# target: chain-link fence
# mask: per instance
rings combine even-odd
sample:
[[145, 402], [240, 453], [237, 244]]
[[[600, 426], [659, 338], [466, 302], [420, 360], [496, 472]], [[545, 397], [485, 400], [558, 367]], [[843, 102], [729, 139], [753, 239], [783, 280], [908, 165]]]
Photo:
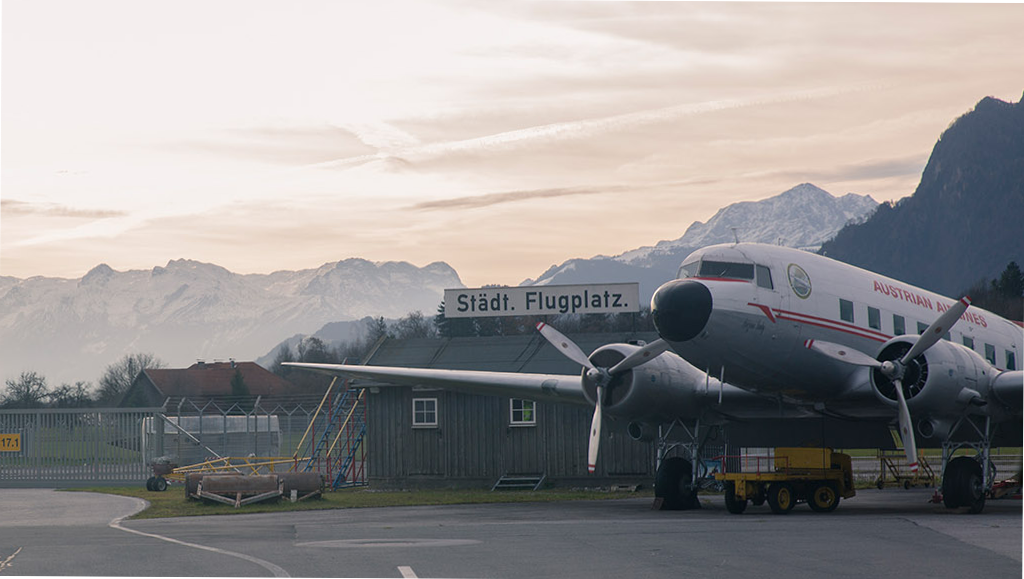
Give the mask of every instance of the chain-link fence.
[[[325, 432], [338, 432], [337, 424], [328, 430], [330, 400], [312, 396], [274, 399], [248, 398], [170, 398], [162, 408], [48, 409], [2, 410], [0, 416], [0, 487], [58, 487], [141, 483], [151, 476], [154, 462], [183, 466], [229, 457], [288, 457], [293, 459], [292, 469], [305, 470], [308, 459]], [[320, 471], [330, 462], [322, 458], [311, 467]]]

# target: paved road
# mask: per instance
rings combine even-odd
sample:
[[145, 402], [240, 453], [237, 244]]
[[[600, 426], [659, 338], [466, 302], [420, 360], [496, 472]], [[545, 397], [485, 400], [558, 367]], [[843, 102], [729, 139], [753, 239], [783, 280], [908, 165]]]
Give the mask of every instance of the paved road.
[[815, 514], [802, 505], [786, 516], [773, 516], [766, 507], [751, 507], [741, 516], [726, 514], [720, 498], [711, 497], [700, 512], [655, 512], [644, 499], [551, 503], [364, 509], [130, 521], [117, 521], [140, 508], [139, 501], [106, 495], [14, 489], [0, 492], [0, 574], [23, 575], [442, 577], [667, 577], [817, 577], [924, 576], [937, 577], [1020, 577], [1022, 569], [1022, 509], [1020, 500], [992, 501], [982, 515], [972, 516], [927, 503], [930, 490], [863, 491], [832, 514]]

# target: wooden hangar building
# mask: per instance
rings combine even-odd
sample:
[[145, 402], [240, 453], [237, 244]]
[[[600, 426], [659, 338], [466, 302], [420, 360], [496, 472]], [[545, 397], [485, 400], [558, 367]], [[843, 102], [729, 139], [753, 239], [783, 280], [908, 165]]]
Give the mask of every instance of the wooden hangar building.
[[[528, 474], [560, 487], [605, 487], [617, 484], [653, 484], [656, 445], [631, 439], [626, 433], [626, 422], [606, 416], [596, 474], [587, 474], [587, 446], [593, 408], [582, 405], [533, 401], [421, 387], [380, 385], [361, 379], [353, 384], [367, 389], [367, 474], [369, 485], [379, 488], [443, 487], [490, 488], [504, 476]], [[524, 336], [394, 340], [385, 340], [367, 361], [367, 365], [556, 374], [579, 374], [582, 368], [551, 347], [539, 333]], [[617, 334], [575, 334], [571, 336], [586, 353], [608, 343], [658, 339], [655, 333]]]

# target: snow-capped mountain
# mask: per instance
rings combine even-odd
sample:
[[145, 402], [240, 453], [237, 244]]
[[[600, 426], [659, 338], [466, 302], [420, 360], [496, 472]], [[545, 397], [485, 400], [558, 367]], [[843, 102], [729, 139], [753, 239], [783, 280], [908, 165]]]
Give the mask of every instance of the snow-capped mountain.
[[647, 302], [659, 285], [675, 277], [678, 267], [689, 253], [704, 246], [735, 241], [769, 243], [815, 251], [849, 222], [862, 220], [873, 212], [878, 203], [867, 195], [848, 194], [838, 198], [818, 187], [805, 183], [762, 201], [735, 203], [720, 210], [705, 223], [694, 222], [679, 239], [660, 242], [654, 246], [642, 247], [613, 257], [599, 256], [588, 259], [573, 259], [551, 268], [535, 280], [526, 280], [520, 285], [534, 285], [621, 282], [640, 282], [641, 299]]
[[420, 268], [404, 262], [373, 263], [362, 259], [347, 259], [314, 269], [254, 275], [238, 275], [219, 266], [187, 260], [177, 260], [151, 270], [116, 271], [101, 264], [78, 280], [37, 277], [22, 280], [6, 277], [0, 279], [0, 367], [4, 380], [15, 378], [22, 371], [35, 371], [46, 376], [51, 386], [78, 381], [97, 381], [105, 367], [130, 352], [150, 352], [172, 366], [188, 366], [197, 359], [251, 359], [263, 354], [290, 334], [314, 332], [329, 322], [358, 319], [368, 315], [398, 318], [417, 310], [433, 314], [442, 298], [444, 289], [464, 286], [456, 271], [441, 261]]

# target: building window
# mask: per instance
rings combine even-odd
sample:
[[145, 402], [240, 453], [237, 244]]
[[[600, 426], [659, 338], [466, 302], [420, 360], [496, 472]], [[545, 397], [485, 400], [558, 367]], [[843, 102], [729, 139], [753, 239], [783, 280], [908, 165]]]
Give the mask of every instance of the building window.
[[770, 270], [768, 267], [760, 265], [756, 265], [756, 282], [759, 287], [769, 289], [773, 289], [773, 284]]
[[923, 335], [927, 330], [928, 329], [928, 325], [924, 323], [920, 322], [917, 322], [917, 332], [919, 335]]
[[510, 424], [513, 426], [536, 426], [535, 402], [531, 400], [510, 399]]
[[996, 358], [995, 347], [990, 344], [985, 344], [985, 358], [990, 364], [995, 365], [996, 363]]
[[415, 398], [413, 401], [413, 427], [435, 427], [438, 425], [437, 418], [437, 398]]
[[872, 307], [868, 307], [868, 323], [869, 327], [877, 330], [881, 330], [880, 311], [877, 309]]
[[894, 314], [893, 319], [894, 335], [902, 335], [906, 334], [906, 328], [905, 317]]
[[852, 302], [844, 299], [840, 299], [840, 315], [842, 320], [850, 323], [854, 322], [854, 310]]
[[965, 335], [964, 337], [963, 335], [963, 345], [967, 347], [972, 350], [974, 349], [974, 343], [973, 338]]
[[1016, 370], [1015, 353], [1011, 351], [1007, 350], [1005, 351], [1006, 357], [1006, 370]]

